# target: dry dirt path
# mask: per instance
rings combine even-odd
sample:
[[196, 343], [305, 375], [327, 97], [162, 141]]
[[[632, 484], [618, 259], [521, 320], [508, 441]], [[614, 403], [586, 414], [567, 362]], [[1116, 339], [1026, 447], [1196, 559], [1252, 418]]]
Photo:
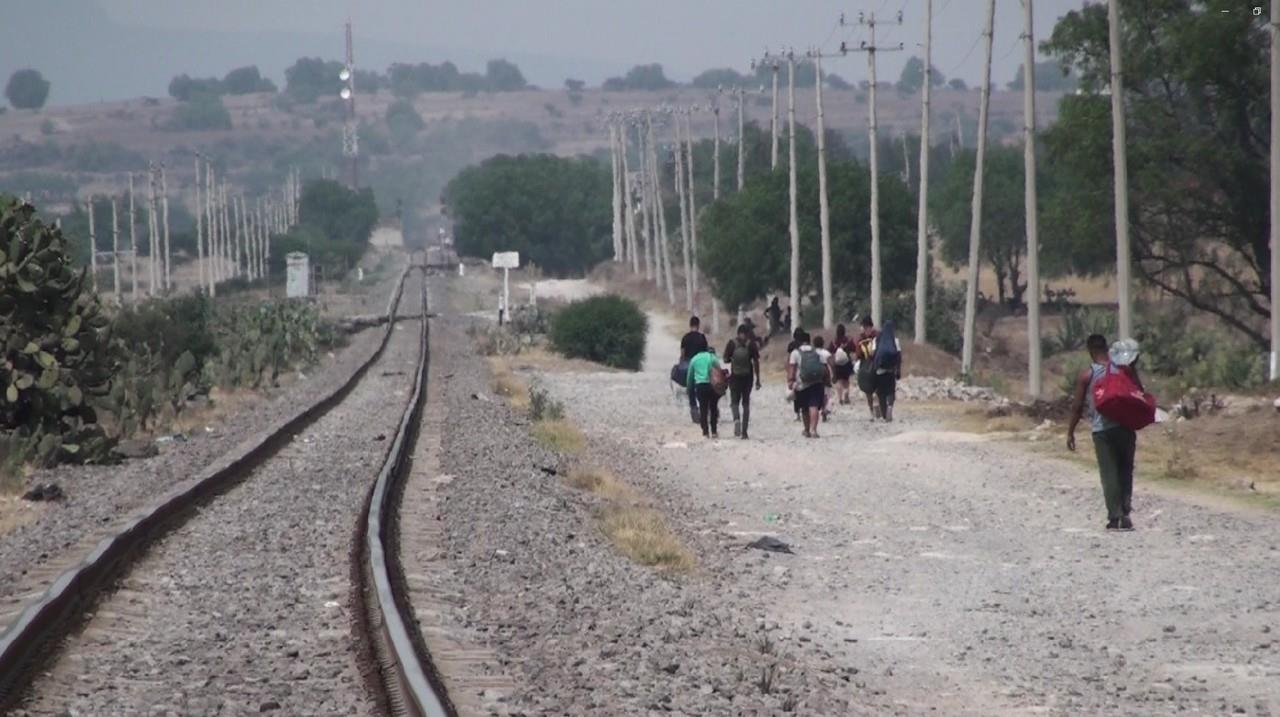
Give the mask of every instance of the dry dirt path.
[[[594, 442], [633, 470], [689, 535], [714, 536], [725, 550], [699, 557], [707, 571], [734, 578], [739, 592], [769, 604], [783, 640], [815, 644], [841, 664], [859, 669], [867, 691], [902, 714], [1020, 715], [1025, 714], [1280, 714], [1280, 525], [1272, 515], [1203, 507], [1137, 487], [1134, 533], [1107, 534], [1097, 476], [1085, 467], [1033, 456], [1018, 446], [946, 431], [914, 405], [901, 403], [899, 423], [870, 424], [862, 410], [841, 410], [824, 427], [821, 441], [804, 440], [783, 398], [784, 387], [768, 384], [755, 397], [750, 441], [734, 440], [726, 397], [720, 441], [704, 441], [666, 378], [678, 346], [677, 322], [651, 314], [652, 328], [642, 373], [549, 373], [540, 377]], [[735, 549], [764, 533], [793, 544], [795, 556]]]

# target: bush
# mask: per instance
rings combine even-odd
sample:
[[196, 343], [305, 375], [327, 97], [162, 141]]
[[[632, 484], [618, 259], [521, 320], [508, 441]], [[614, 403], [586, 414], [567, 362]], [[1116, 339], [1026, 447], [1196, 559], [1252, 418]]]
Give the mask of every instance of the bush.
[[1045, 337], [1042, 344], [1044, 355], [1050, 355], [1084, 349], [1088, 336], [1094, 334], [1100, 334], [1114, 340], [1118, 332], [1118, 321], [1116, 313], [1112, 310], [1081, 307], [1064, 312], [1062, 326], [1053, 336]]
[[[959, 285], [947, 285], [935, 277], [929, 284], [928, 305], [926, 309], [926, 331], [928, 343], [952, 354], [958, 354], [963, 349], [963, 331], [962, 320], [965, 300], [963, 288]], [[915, 304], [914, 292], [896, 292], [886, 296], [882, 312], [882, 320], [895, 319], [901, 336], [908, 336], [913, 332]], [[853, 312], [858, 310], [867, 311], [866, 307], [852, 307], [842, 315], [852, 316]]]
[[173, 113], [167, 126], [170, 130], [191, 131], [216, 130], [232, 130], [231, 117], [217, 94], [199, 94], [192, 97], [189, 101], [178, 106]]
[[129, 149], [113, 141], [91, 141], [69, 147], [64, 151], [64, 160], [69, 168], [83, 172], [116, 172], [139, 171], [146, 168], [146, 159], [139, 153]]
[[639, 370], [644, 357], [648, 320], [636, 302], [617, 295], [604, 295], [573, 302], [556, 313], [551, 320], [550, 340], [553, 348], [569, 358], [584, 358], [618, 368]]
[[38, 70], [28, 68], [15, 71], [10, 77], [5, 90], [5, 96], [14, 107], [20, 109], [38, 109], [45, 104], [50, 90], [50, 84]]
[[542, 385], [535, 384], [529, 387], [529, 414], [531, 419], [535, 421], [549, 420], [554, 421], [562, 420], [566, 414], [563, 403], [552, 398], [547, 390]]

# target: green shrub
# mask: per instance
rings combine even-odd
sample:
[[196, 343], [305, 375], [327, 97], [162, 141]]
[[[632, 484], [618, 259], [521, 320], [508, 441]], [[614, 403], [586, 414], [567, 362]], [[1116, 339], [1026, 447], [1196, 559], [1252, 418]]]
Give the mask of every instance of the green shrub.
[[635, 302], [617, 295], [604, 295], [573, 302], [560, 310], [551, 318], [550, 339], [553, 348], [570, 358], [584, 358], [614, 367], [638, 370], [643, 362], [648, 324], [647, 318]]
[[209, 93], [200, 93], [192, 96], [189, 101], [181, 104], [174, 110], [168, 125], [168, 129], [182, 131], [225, 130], [233, 129], [231, 117], [218, 95]]
[[1147, 372], [1172, 379], [1167, 387], [1182, 395], [1194, 388], [1246, 389], [1264, 384], [1266, 380], [1266, 365], [1264, 356], [1255, 346], [1222, 329], [1196, 324], [1187, 310], [1179, 309], [1165, 312], [1144, 311], [1146, 320], [1135, 333], [1142, 347], [1142, 366]]
[[554, 421], [563, 420], [565, 412], [563, 403], [552, 398], [547, 390], [539, 384], [530, 385], [529, 392], [530, 403], [529, 414], [531, 419], [535, 421], [547, 420]]
[[1089, 336], [1093, 334], [1100, 334], [1113, 341], [1118, 337], [1118, 320], [1115, 310], [1079, 307], [1064, 312], [1062, 325], [1056, 333], [1042, 339], [1042, 351], [1046, 355], [1075, 351], [1083, 349]]
[[[957, 354], [963, 349], [964, 289], [959, 285], [944, 284], [936, 277], [930, 283], [928, 301], [926, 309], [926, 328], [928, 343], [950, 353]], [[904, 338], [913, 332], [915, 305], [914, 291], [889, 293], [882, 308], [882, 320], [894, 319], [900, 333]], [[859, 311], [869, 311], [869, 306], [854, 306], [850, 305], [843, 315], [850, 316]]]
[[28, 445], [32, 459], [48, 464], [56, 460], [93, 461], [106, 457], [111, 445], [99, 423], [94, 405], [108, 392], [115, 361], [110, 348], [109, 321], [98, 299], [85, 285], [86, 273], [73, 269], [62, 233], [37, 219], [35, 209], [10, 196], [0, 196], [0, 352], [0, 434]]

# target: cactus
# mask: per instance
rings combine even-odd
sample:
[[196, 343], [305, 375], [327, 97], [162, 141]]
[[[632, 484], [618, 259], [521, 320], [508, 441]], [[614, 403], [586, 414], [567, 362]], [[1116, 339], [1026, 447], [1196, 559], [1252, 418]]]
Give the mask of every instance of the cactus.
[[97, 420], [95, 408], [107, 399], [116, 362], [110, 342], [110, 322], [97, 296], [85, 286], [86, 272], [73, 268], [62, 232], [39, 221], [34, 208], [9, 196], [0, 196], [0, 390], [0, 432], [28, 438], [36, 444], [35, 459], [46, 464], [59, 459], [85, 463], [105, 459], [111, 446]]

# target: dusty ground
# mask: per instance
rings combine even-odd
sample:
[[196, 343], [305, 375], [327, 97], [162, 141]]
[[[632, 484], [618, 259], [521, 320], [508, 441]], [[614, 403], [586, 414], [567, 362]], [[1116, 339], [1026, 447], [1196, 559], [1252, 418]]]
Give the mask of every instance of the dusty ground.
[[[778, 623], [780, 645], [814, 647], [835, 665], [860, 669], [858, 700], [900, 714], [1057, 714], [1280, 713], [1280, 593], [1280, 532], [1272, 515], [1219, 502], [1186, 500], [1139, 484], [1135, 500], [1136, 533], [1107, 534], [1096, 475], [1088, 464], [1053, 459], [1013, 444], [944, 428], [921, 407], [903, 404], [896, 425], [870, 424], [861, 411], [838, 410], [819, 441], [803, 441], [775, 382], [756, 396], [750, 442], [703, 440], [670, 390], [666, 376], [677, 341], [656, 316], [645, 372], [543, 373], [538, 377], [562, 400], [602, 457], [657, 498], [684, 534], [715, 542], [720, 549], [697, 554], [708, 580], [723, 581], [722, 590], [766, 605], [765, 621]], [[793, 544], [796, 555], [769, 556], [740, 547], [763, 533]]]

